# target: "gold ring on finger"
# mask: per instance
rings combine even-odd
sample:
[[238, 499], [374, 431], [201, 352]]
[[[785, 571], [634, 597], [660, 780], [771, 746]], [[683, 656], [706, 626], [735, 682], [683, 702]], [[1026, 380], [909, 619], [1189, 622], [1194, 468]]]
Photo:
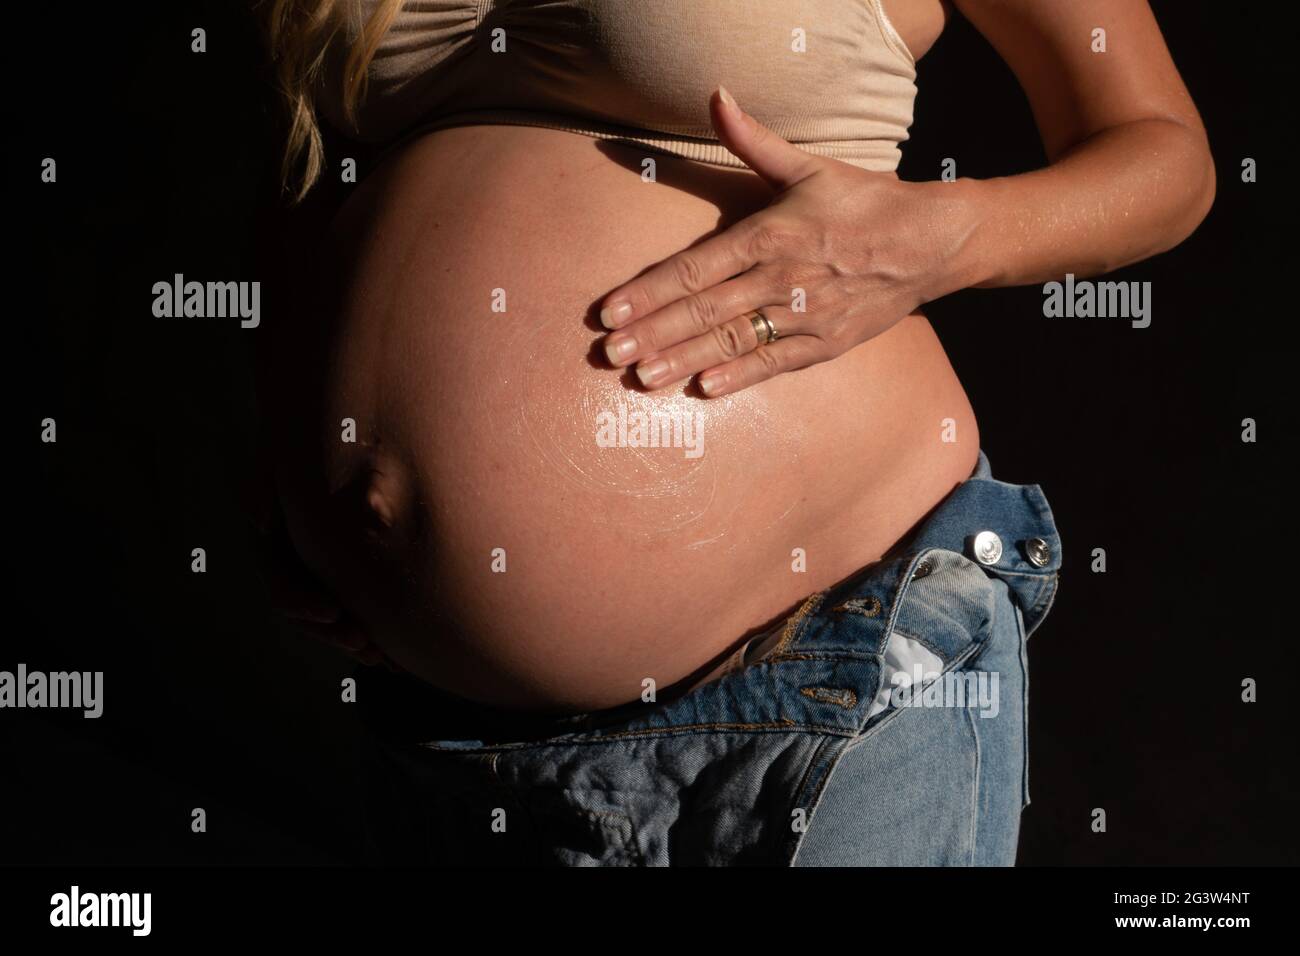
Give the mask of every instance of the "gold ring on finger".
[[779, 334], [771, 320], [760, 310], [754, 310], [747, 314], [757, 338], [757, 344], [760, 346], [768, 344], [776, 340]]

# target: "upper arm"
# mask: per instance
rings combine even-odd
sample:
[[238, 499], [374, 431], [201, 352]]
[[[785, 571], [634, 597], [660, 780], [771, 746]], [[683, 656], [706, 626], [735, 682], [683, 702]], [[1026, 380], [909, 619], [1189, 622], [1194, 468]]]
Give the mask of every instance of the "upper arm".
[[[1194, 104], [1173, 63], [1147, 0], [1092, 0], [1086, 3], [1069, 0], [955, 0], [956, 6], [986, 38], [1015, 73], [1028, 98], [1049, 158], [1053, 160], [1076, 144], [1102, 130], [1135, 120], [1160, 119], [1176, 122], [1204, 136], [1204, 130]], [[1105, 30], [1105, 52], [1094, 52], [1094, 31]]]

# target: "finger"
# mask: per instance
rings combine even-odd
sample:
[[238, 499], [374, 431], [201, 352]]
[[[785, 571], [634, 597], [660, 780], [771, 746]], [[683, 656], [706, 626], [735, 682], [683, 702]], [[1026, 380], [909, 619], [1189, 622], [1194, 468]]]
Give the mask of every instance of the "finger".
[[715, 368], [704, 371], [698, 382], [701, 391], [710, 398], [731, 394], [785, 372], [795, 370], [823, 361], [829, 357], [821, 340], [811, 335], [798, 335], [765, 345]]
[[269, 600], [272, 608], [284, 616], [294, 619], [323, 624], [331, 624], [339, 620], [342, 614], [342, 606], [308, 574], [295, 560], [291, 560], [277, 548], [267, 558], [267, 584]]
[[709, 238], [660, 262], [635, 279], [606, 295], [600, 314], [601, 323], [608, 329], [619, 329], [685, 296], [703, 291], [747, 270], [758, 261], [753, 253], [763, 220], [761, 214], [755, 214]]
[[614, 367], [622, 367], [698, 336], [705, 335], [737, 315], [764, 306], [773, 300], [771, 281], [753, 270], [701, 292], [680, 299], [620, 330], [607, 336], [604, 347], [607, 358]]
[[722, 144], [771, 185], [778, 192], [786, 190], [818, 169], [823, 163], [819, 158], [788, 142], [743, 111], [725, 88], [720, 86], [711, 100], [711, 116], [714, 128]]
[[353, 656], [360, 662], [368, 666], [374, 666], [388, 661], [387, 655], [372, 644], [358, 651], [353, 652]]
[[267, 588], [269, 601], [273, 609], [286, 617], [326, 624], [335, 622], [342, 614], [341, 604], [305, 568], [289, 536], [281, 509], [277, 507], [268, 533], [260, 540], [255, 556], [255, 569]]
[[331, 625], [337, 623], [342, 610], [336, 605], [324, 600], [316, 599], [314, 595], [304, 592], [281, 592], [272, 598], [272, 607], [277, 613], [291, 620], [324, 625]]
[[[730, 361], [752, 352], [759, 347], [759, 339], [751, 317], [750, 311], [717, 326], [706, 333], [667, 350], [642, 363], [635, 370], [644, 387], [658, 389], [700, 372]], [[763, 306], [762, 311], [783, 335], [796, 330], [794, 313], [781, 307]]]
[[305, 621], [293, 621], [293, 627], [303, 635], [354, 655], [361, 653], [375, 646], [361, 629], [354, 624], [346, 623], [323, 625]]

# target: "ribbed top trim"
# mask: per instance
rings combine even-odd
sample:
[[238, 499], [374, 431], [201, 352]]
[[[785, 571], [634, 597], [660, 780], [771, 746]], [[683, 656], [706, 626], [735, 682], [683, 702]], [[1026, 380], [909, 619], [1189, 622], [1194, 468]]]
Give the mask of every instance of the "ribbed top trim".
[[[568, 132], [627, 145], [643, 147], [651, 151], [714, 165], [733, 168], [749, 168], [718, 141], [607, 124], [565, 115], [516, 110], [482, 110], [448, 115], [418, 123], [386, 148], [386, 153], [397, 149], [424, 134], [451, 128], [481, 125], [524, 126]], [[793, 143], [811, 154], [836, 160], [865, 169], [881, 172], [895, 172], [901, 155], [896, 145], [888, 141], [860, 142], [817, 141]]]

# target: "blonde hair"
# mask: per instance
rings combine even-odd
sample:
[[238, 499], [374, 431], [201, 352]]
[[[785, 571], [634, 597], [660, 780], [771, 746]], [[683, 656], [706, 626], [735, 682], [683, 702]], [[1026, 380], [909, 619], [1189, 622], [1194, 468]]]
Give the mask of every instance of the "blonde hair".
[[[281, 185], [293, 204], [301, 201], [319, 179], [324, 165], [324, 148], [317, 115], [316, 100], [330, 46], [349, 16], [360, 17], [360, 0], [257, 0], [263, 19], [263, 26], [277, 83], [286, 109], [287, 128], [281, 166]], [[364, 96], [367, 70], [381, 41], [401, 8], [402, 0], [375, 0], [376, 5], [349, 50], [340, 82], [344, 117], [355, 130], [357, 106]]]

